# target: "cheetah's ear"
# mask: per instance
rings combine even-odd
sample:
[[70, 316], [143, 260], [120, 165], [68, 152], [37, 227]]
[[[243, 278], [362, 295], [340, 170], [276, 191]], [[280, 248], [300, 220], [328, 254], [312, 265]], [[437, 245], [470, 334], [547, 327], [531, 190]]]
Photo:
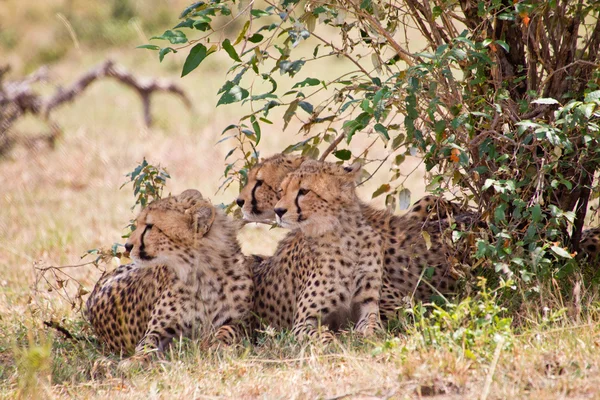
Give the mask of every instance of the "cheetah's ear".
[[198, 190], [193, 189], [189, 189], [176, 196], [173, 197], [173, 201], [179, 205], [176, 207], [186, 210], [196, 206], [197, 204], [205, 201], [202, 195]]
[[203, 202], [185, 211], [187, 215], [187, 213], [191, 214], [192, 228], [193, 232], [197, 235], [198, 238], [203, 237], [210, 229], [215, 219], [216, 215], [216, 210], [214, 206], [208, 202], [204, 201]]
[[291, 159], [291, 163], [292, 167], [297, 169], [298, 168], [300, 167], [302, 163], [308, 159], [306, 156], [296, 156]]
[[203, 196], [202, 195], [198, 190], [194, 189], [188, 189], [181, 193], [178, 197], [182, 199], [199, 200], [203, 200]]

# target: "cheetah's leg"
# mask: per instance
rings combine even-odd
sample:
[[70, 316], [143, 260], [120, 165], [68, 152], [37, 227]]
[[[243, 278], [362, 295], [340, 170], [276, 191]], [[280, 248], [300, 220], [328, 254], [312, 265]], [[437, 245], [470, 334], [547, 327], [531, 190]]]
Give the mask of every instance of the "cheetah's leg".
[[293, 335], [300, 341], [313, 340], [318, 341], [323, 344], [327, 344], [333, 341], [335, 335], [325, 326], [319, 326], [317, 318], [312, 317], [310, 318], [305, 318], [303, 322], [295, 324], [292, 330]]
[[356, 322], [355, 330], [359, 333], [365, 336], [369, 336], [375, 333], [375, 331], [381, 329], [381, 325], [379, 315], [379, 307], [381, 284], [381, 275], [373, 273], [365, 273], [356, 277], [356, 287], [352, 300], [352, 312], [353, 318]]
[[135, 356], [146, 353], [158, 353], [163, 351], [167, 345], [171, 342], [172, 338], [184, 334], [183, 330], [181, 302], [179, 293], [174, 286], [172, 289], [163, 292], [152, 311], [149, 323], [142, 339], [135, 348]]
[[220, 343], [227, 345], [231, 345], [239, 341], [243, 336], [244, 332], [243, 328], [241, 324], [227, 324], [229, 325], [224, 325], [218, 328], [214, 335], [214, 341]]
[[[316, 339], [323, 343], [331, 342], [334, 336], [327, 328], [332, 328], [336, 329], [347, 322], [348, 313], [343, 311], [344, 307], [343, 305], [349, 298], [350, 294], [346, 289], [348, 285], [341, 284], [331, 277], [324, 279], [318, 273], [313, 275], [310, 282], [298, 293], [297, 300], [297, 304], [292, 332], [298, 340]], [[332, 265], [331, 271], [335, 271], [335, 266]], [[328, 326], [333, 323], [336, 326]], [[319, 322], [323, 323], [322, 327]]]
[[381, 329], [379, 313], [380, 311], [379, 306], [381, 295], [383, 275], [383, 247], [382, 242], [372, 238], [372, 242], [365, 242], [364, 250], [359, 263], [354, 272], [354, 289], [351, 302], [352, 318], [356, 323], [355, 330], [359, 333], [365, 336], [369, 336], [375, 333], [375, 331]]

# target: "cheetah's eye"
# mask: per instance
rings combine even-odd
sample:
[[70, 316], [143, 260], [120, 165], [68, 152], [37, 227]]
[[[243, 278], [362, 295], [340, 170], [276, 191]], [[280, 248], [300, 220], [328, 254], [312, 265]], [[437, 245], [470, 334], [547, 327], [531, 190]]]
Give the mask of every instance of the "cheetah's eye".
[[145, 229], [152, 229], [154, 226], [154, 224], [146, 224]]
[[262, 185], [263, 184], [263, 180], [259, 180], [257, 179], [255, 187], [258, 187]]
[[303, 196], [307, 194], [310, 190], [306, 189], [299, 189], [298, 194], [299, 196]]

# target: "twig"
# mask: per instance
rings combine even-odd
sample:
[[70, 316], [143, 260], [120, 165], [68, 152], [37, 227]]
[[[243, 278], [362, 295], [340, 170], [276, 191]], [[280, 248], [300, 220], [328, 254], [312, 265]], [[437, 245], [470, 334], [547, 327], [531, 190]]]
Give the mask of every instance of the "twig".
[[66, 328], [62, 326], [57, 322], [53, 320], [49, 321], [43, 321], [44, 325], [50, 328], [52, 328], [63, 334], [67, 339], [74, 341], [80, 341], [83, 339], [82, 338], [75, 336], [69, 332]]
[[357, 11], [357, 14], [366, 19], [370, 22], [373, 28], [380, 34], [385, 37], [387, 42], [394, 50], [400, 59], [405, 62], [409, 66], [414, 66], [414, 61], [409, 57], [412, 57], [412, 54], [402, 48], [394, 39], [389, 32], [384, 29], [381, 25], [373, 16], [368, 13], [361, 10], [357, 4], [352, 3], [355, 8], [361, 11]]
[[326, 158], [337, 146], [344, 138], [345, 136], [345, 132], [342, 132], [328, 147], [323, 153], [319, 159], [319, 161], [324, 161]]

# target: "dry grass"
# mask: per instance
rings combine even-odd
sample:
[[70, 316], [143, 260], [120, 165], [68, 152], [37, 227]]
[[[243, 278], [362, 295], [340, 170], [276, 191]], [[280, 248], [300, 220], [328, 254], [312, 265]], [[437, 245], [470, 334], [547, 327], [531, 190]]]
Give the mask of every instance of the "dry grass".
[[[85, 250], [121, 241], [120, 236], [132, 215], [130, 209], [133, 199], [128, 189], [119, 190], [125, 176], [144, 156], [153, 163], [166, 166], [173, 177], [167, 187], [173, 194], [194, 186], [217, 202], [229, 202], [235, 195], [235, 189], [217, 194], [227, 144], [215, 146], [222, 128], [239, 118], [239, 107], [214, 108], [216, 90], [224, 78], [224, 60], [214, 56], [201, 70], [182, 80], [194, 102], [195, 114], [190, 115], [175, 98], [160, 97], [153, 110], [158, 125], [149, 131], [143, 127], [139, 98], [114, 82], [96, 84], [73, 105], [60, 110], [55, 116], [65, 131], [55, 150], [15, 148], [0, 160], [0, 174], [3, 178], [0, 193], [0, 397], [63, 398], [289, 398], [429, 398], [446, 399], [480, 398], [490, 377], [489, 399], [522, 398], [597, 398], [600, 385], [600, 327], [593, 323], [566, 324], [554, 329], [534, 325], [511, 339], [511, 345], [496, 352], [496, 348], [483, 349], [484, 357], [471, 358], [460, 347], [424, 346], [420, 335], [396, 338], [390, 335], [363, 342], [348, 334], [328, 348], [296, 345], [287, 335], [265, 334], [257, 345], [244, 344], [234, 348], [199, 350], [197, 344], [186, 341], [174, 345], [166, 360], [140, 370], [119, 370], [117, 357], [103, 354], [80, 316], [53, 293], [31, 297], [34, 278], [33, 262], [49, 265], [77, 264]], [[9, 50], [9, 59], [21, 72], [35, 68], [36, 54], [54, 45], [65, 47], [64, 56], [52, 67], [53, 83], [65, 83], [89, 67], [109, 56], [141, 75], [177, 77], [184, 56], [168, 57], [161, 66], [151, 53], [132, 49], [136, 43], [98, 48], [84, 39], [77, 50], [69, 36], [59, 33], [65, 27], [55, 14], [65, 5], [59, 1], [45, 2], [43, 6], [20, 7], [22, 1], [4, 1], [0, 18], [7, 22], [2, 41], [11, 33], [20, 39]], [[251, 225], [244, 228], [240, 237], [245, 252], [270, 253], [284, 232]], [[264, 135], [263, 154], [278, 151], [298, 139], [277, 125]], [[85, 340], [74, 343], [42, 325], [42, 320], [53, 317]], [[74, 269], [73, 276], [89, 288], [101, 273], [90, 266]], [[422, 170], [418, 170], [407, 183], [416, 197], [423, 193]], [[31, 132], [42, 128], [36, 121], [25, 121], [17, 129]], [[361, 191], [364, 199], [378, 183], [374, 181]], [[184, 2], [170, 2], [173, 18]], [[84, 1], [69, 2], [77, 15]], [[164, 8], [167, 2], [155, 2]]]

